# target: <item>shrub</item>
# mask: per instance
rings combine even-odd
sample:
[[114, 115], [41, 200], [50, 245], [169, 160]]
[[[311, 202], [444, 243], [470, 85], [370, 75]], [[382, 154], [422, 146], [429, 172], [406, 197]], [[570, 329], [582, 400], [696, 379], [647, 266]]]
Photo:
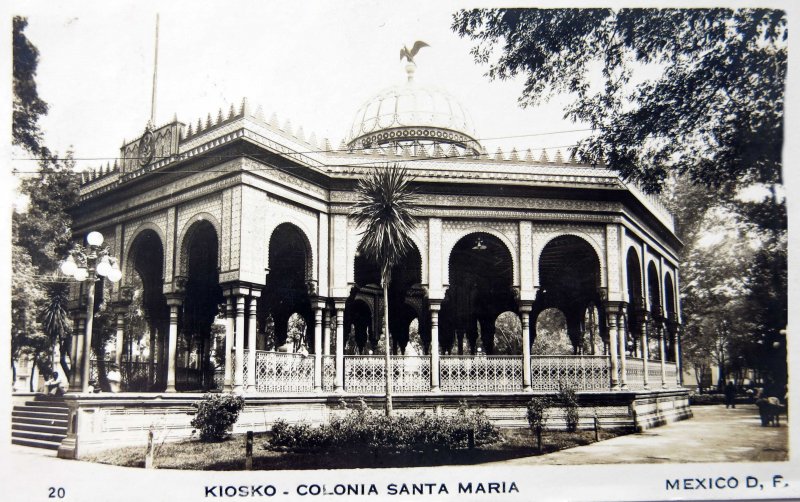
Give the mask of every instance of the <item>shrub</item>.
[[577, 429], [579, 417], [577, 396], [573, 388], [566, 387], [562, 387], [558, 394], [558, 401], [565, 414], [566, 428], [568, 432], [575, 432]]
[[551, 405], [549, 397], [544, 396], [531, 398], [527, 406], [527, 419], [530, 427], [535, 434], [537, 439], [537, 447], [541, 452], [542, 446], [542, 434], [547, 419], [546, 416], [546, 411]]
[[272, 437], [267, 447], [295, 450], [376, 451], [421, 450], [426, 451], [465, 448], [469, 445], [471, 432], [476, 446], [494, 443], [500, 440], [499, 430], [488, 420], [482, 410], [469, 410], [463, 404], [455, 414], [443, 416], [430, 415], [424, 412], [409, 416], [386, 416], [382, 413], [370, 410], [362, 400], [353, 408], [347, 408], [345, 416], [333, 417], [328, 424], [316, 427], [303, 423], [292, 425], [280, 420], [273, 424]]
[[200, 440], [205, 441], [219, 441], [225, 438], [238, 419], [239, 414], [245, 405], [242, 397], [231, 394], [206, 394], [201, 402], [192, 405], [197, 409], [191, 422], [192, 427], [200, 430]]

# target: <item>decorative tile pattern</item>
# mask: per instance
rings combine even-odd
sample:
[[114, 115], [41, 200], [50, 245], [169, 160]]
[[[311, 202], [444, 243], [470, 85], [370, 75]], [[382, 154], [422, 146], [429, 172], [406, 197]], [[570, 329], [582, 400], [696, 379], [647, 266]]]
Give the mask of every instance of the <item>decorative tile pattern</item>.
[[523, 365], [522, 356], [440, 356], [440, 389], [445, 392], [518, 392], [522, 390], [522, 379]]

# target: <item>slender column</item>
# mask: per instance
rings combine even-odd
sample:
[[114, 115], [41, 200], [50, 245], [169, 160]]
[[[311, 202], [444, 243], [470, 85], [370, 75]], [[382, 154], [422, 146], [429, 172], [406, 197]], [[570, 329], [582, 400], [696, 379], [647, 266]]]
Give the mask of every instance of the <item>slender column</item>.
[[234, 328], [235, 305], [233, 296], [229, 296], [226, 300], [226, 329], [224, 345], [224, 390], [228, 391], [232, 390], [232, 385], [233, 381], [232, 376], [232, 360], [231, 356], [233, 352]]
[[659, 346], [660, 363], [661, 381], [661, 387], [666, 389], [666, 373], [665, 352], [664, 335], [663, 322], [658, 321], [656, 329], [658, 338]]
[[115, 363], [119, 368], [121, 365], [122, 354], [124, 349], [124, 321], [125, 309], [119, 308], [116, 313], [116, 325], [115, 356]]
[[335, 345], [335, 361], [336, 375], [334, 387], [335, 392], [344, 392], [344, 369], [343, 365], [344, 361], [344, 328], [343, 323], [344, 317], [344, 302], [336, 302], [336, 322]]
[[241, 393], [244, 391], [244, 348], [245, 296], [241, 294], [234, 295], [236, 306], [235, 329], [235, 357], [234, 380], [234, 392]]
[[432, 392], [440, 392], [440, 359], [438, 318], [440, 307], [440, 303], [430, 303], [431, 343], [430, 350], [431, 364], [430, 383]]
[[620, 313], [618, 326], [619, 338], [619, 344], [618, 349], [619, 353], [620, 375], [620, 389], [627, 389], [627, 369], [626, 364], [627, 336], [626, 332], [628, 324], [624, 314]]
[[530, 319], [531, 305], [525, 305], [520, 308], [522, 332], [522, 345], [523, 367], [523, 391], [528, 392], [532, 390], [531, 383], [531, 354], [530, 331]]
[[83, 350], [81, 360], [82, 375], [81, 382], [81, 392], [87, 392], [90, 378], [92, 335], [94, 311], [95, 286], [96, 276], [93, 259], [90, 255], [89, 275], [90, 279], [86, 282], [87, 286], [87, 310], [85, 322], [85, 333], [82, 344]]
[[248, 299], [247, 308], [248, 326], [247, 333], [248, 355], [247, 359], [248, 371], [248, 376], [246, 384], [246, 388], [247, 392], [256, 392], [256, 338], [257, 332], [256, 320], [257, 296], [251, 295]]
[[85, 330], [84, 318], [81, 315], [75, 318], [75, 324], [76, 328], [73, 334], [71, 352], [71, 372], [72, 372], [69, 391], [74, 392], [81, 392], [82, 388], [81, 375], [82, 377], [81, 363], [83, 355], [83, 341]]
[[682, 386], [682, 369], [680, 353], [680, 326], [676, 324], [673, 329], [674, 331], [674, 341], [673, 345], [676, 368], [677, 376], [677, 384]]
[[170, 310], [168, 339], [167, 368], [167, 381], [166, 392], [175, 392], [176, 355], [178, 331], [178, 309], [182, 302], [180, 298], [168, 298], [167, 300]]
[[322, 388], [322, 324], [323, 318], [322, 311], [323, 309], [321, 305], [317, 305], [314, 310], [315, 320], [314, 345], [314, 388], [316, 392], [321, 392]]
[[323, 326], [322, 324], [323, 332], [323, 355], [327, 356], [330, 355], [331, 338], [330, 319], [330, 311], [327, 307], [323, 311]]
[[649, 369], [648, 358], [649, 358], [648, 335], [648, 322], [645, 315], [642, 322], [641, 347], [641, 355], [643, 363], [643, 387], [648, 390], [649, 386], [649, 377], [648, 373]]
[[610, 381], [612, 390], [619, 390], [618, 377], [618, 364], [617, 357], [618, 353], [617, 342], [618, 336], [617, 311], [616, 307], [609, 305], [607, 316], [609, 333], [609, 345], [610, 367], [611, 378]]

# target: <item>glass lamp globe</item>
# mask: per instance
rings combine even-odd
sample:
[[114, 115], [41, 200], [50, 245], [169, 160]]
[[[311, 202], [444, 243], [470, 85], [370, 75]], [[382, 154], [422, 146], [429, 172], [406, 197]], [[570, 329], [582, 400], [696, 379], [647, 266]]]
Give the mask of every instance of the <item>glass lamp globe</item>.
[[101, 233], [96, 231], [92, 231], [87, 235], [86, 239], [88, 244], [92, 246], [99, 246], [103, 244], [104, 238]]
[[103, 257], [98, 264], [96, 268], [98, 274], [104, 276], [108, 276], [108, 275], [112, 268], [107, 255]]
[[67, 259], [62, 263], [61, 268], [62, 273], [68, 276], [73, 276], [78, 268], [76, 263], [72, 255], [69, 255]]
[[107, 276], [110, 281], [114, 283], [118, 282], [121, 279], [122, 275], [121, 271], [118, 268], [114, 267], [112, 267]]
[[76, 280], [81, 281], [85, 280], [88, 276], [88, 270], [85, 268], [81, 267], [76, 269], [74, 276]]

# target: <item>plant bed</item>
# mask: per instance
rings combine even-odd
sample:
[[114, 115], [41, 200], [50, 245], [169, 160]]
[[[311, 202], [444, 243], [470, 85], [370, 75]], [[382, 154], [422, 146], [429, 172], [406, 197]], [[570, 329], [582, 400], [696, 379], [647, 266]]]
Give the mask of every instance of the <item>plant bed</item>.
[[[572, 433], [561, 431], [545, 431], [543, 435], [543, 452], [538, 452], [534, 435], [527, 429], [503, 429], [501, 433], [502, 441], [489, 445], [478, 446], [473, 449], [459, 449], [424, 451], [418, 450], [400, 451], [394, 450], [354, 452], [321, 451], [276, 451], [255, 447], [253, 453], [253, 470], [347, 469], [364, 468], [419, 467], [445, 465], [471, 465], [550, 453], [594, 442], [594, 434], [591, 430]], [[206, 443], [195, 440], [166, 443], [157, 450], [154, 466], [161, 469], [236, 471], [245, 469], [245, 434], [237, 434], [222, 442]], [[85, 455], [82, 460], [93, 462], [130, 467], [144, 467], [145, 447], [123, 447]], [[600, 439], [604, 440], [624, 434], [624, 432], [601, 430]], [[255, 445], [269, 440], [270, 433], [255, 434]]]

